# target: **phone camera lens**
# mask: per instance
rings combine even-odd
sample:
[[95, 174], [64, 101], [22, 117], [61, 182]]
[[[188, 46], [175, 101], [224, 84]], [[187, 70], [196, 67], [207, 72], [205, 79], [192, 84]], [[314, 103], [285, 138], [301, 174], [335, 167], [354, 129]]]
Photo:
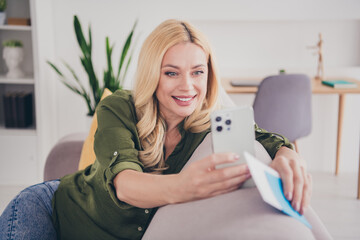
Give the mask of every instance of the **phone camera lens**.
[[219, 132], [221, 132], [223, 128], [221, 127], [223, 126], [217, 126], [216, 130]]
[[218, 117], [217, 116], [215, 120], [217, 121], [215, 122], [220, 122], [222, 118], [219, 116]]
[[225, 123], [226, 125], [230, 125], [231, 124], [231, 120], [229, 119], [225, 121]]

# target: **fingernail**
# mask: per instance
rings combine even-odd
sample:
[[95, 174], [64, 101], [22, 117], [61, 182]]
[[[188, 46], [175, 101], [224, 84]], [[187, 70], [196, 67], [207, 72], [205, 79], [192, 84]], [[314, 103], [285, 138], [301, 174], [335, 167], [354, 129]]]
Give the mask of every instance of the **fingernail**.
[[237, 154], [236, 153], [233, 157], [233, 160], [236, 161], [240, 159], [240, 156]]
[[295, 205], [295, 209], [298, 213], [300, 209], [300, 204], [298, 203], [296, 203]]
[[293, 193], [289, 192], [286, 194], [286, 198], [290, 201], [292, 200], [292, 194]]
[[247, 174], [246, 175], [247, 180], [249, 178], [251, 178], [251, 174], [249, 173]]
[[301, 215], [303, 215], [305, 213], [306, 209], [306, 207], [303, 207], [301, 210]]

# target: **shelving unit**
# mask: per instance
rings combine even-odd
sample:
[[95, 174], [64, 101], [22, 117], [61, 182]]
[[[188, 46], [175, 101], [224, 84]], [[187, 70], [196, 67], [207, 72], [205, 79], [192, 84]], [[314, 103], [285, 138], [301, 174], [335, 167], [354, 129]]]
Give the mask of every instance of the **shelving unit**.
[[[5, 24], [0, 27], [0, 42], [1, 46], [0, 65], [0, 157], [0, 162], [5, 161], [10, 162], [10, 166], [17, 166], [22, 168], [19, 173], [14, 173], [5, 169], [0, 169], [0, 182], [6, 182], [10, 184], [19, 184], [17, 175], [21, 174], [24, 178], [21, 183], [25, 182], [35, 182], [38, 174], [38, 161], [37, 163], [39, 144], [39, 135], [37, 125], [37, 114], [38, 112], [36, 92], [38, 82], [36, 65], [36, 50], [34, 26], [10, 25]], [[23, 91], [32, 93], [32, 125], [25, 128], [9, 128], [5, 127], [4, 95], [9, 92], [21, 92]], [[24, 57], [21, 63], [21, 69], [25, 72], [25, 77], [15, 79], [6, 77], [7, 69], [6, 64], [2, 56], [3, 48], [1, 43], [6, 40], [20, 40], [23, 44]], [[8, 0], [6, 11], [7, 18], [11, 17], [16, 18], [28, 18], [32, 19], [33, 14], [31, 4], [33, 4], [31, 0]]]
[[[7, 68], [4, 60], [1, 56], [0, 63], [0, 109], [1, 113], [0, 118], [0, 129], [4, 128], [4, 119], [5, 115], [4, 110], [3, 97], [7, 92], [16, 91], [24, 91], [31, 92], [33, 96], [33, 119], [34, 125], [32, 128], [36, 130], [36, 113], [35, 89], [34, 68], [33, 41], [32, 40], [33, 36], [32, 30], [32, 26], [22, 25], [9, 25], [5, 24], [0, 26], [0, 39], [1, 43], [6, 40], [14, 39], [15, 40], [20, 40], [23, 44], [24, 58], [21, 64], [22, 70], [25, 72], [26, 76], [22, 78], [18, 78], [14, 79], [6, 77]], [[5, 11], [8, 19], [10, 17], [23, 18], [30, 18], [31, 14], [30, 9], [30, 4], [29, 0], [13, 0], [11, 1], [7, 1], [7, 7]], [[5, 132], [10, 134], [14, 130], [21, 133], [22, 129], [9, 129]], [[25, 132], [28, 132], [28, 129], [24, 129]]]

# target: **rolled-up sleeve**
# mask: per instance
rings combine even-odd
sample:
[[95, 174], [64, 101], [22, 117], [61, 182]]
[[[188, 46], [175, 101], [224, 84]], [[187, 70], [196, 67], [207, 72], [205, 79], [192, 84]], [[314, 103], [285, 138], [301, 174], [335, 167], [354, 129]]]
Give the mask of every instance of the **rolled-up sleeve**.
[[107, 170], [106, 175], [109, 177], [111, 173], [116, 174], [126, 169], [130, 168], [137, 171], [142, 171], [142, 165], [138, 158], [138, 150], [135, 148], [134, 143], [131, 139], [131, 135], [129, 131], [122, 127], [112, 127], [110, 128], [102, 129], [95, 134], [94, 150], [98, 160]]
[[136, 128], [136, 123], [133, 109], [131, 107], [128, 102], [114, 98], [104, 99], [104, 103], [102, 103], [98, 106], [97, 111], [98, 128], [95, 134], [94, 145], [94, 150], [96, 158], [104, 172], [104, 184], [114, 201], [118, 202], [114, 189], [113, 180], [117, 174], [124, 170], [129, 169], [142, 172], [144, 167], [138, 157], [138, 151], [140, 150], [140, 146]]
[[256, 140], [262, 144], [271, 157], [273, 159], [280, 148], [284, 146], [293, 149], [293, 146], [287, 138], [279, 134], [269, 132], [263, 129], [258, 127], [256, 123], [255, 125], [255, 130]]

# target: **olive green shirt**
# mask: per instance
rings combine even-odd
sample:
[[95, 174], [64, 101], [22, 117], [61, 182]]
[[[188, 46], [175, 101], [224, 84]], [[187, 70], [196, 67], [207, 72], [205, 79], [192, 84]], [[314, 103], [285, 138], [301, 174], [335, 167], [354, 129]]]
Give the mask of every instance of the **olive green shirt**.
[[[143, 172], [147, 171], [138, 158], [138, 151], [142, 149], [136, 127], [137, 119], [133, 99], [130, 91], [119, 90], [103, 100], [97, 109], [98, 123], [98, 128], [95, 135], [94, 149], [96, 156], [95, 163], [83, 170], [62, 178], [58, 189], [55, 193], [53, 199], [53, 221], [59, 239], [141, 239], [144, 233], [157, 209], [144, 209], [132, 206], [117, 199], [113, 181], [114, 177], [123, 170], [128, 169]], [[168, 169], [162, 174], [178, 174], [210, 130], [199, 133], [192, 133], [184, 130], [181, 123], [178, 127], [181, 134], [181, 139], [167, 160]], [[265, 148], [273, 159], [280, 146], [292, 147], [285, 138], [267, 132], [255, 126], [256, 138]]]

